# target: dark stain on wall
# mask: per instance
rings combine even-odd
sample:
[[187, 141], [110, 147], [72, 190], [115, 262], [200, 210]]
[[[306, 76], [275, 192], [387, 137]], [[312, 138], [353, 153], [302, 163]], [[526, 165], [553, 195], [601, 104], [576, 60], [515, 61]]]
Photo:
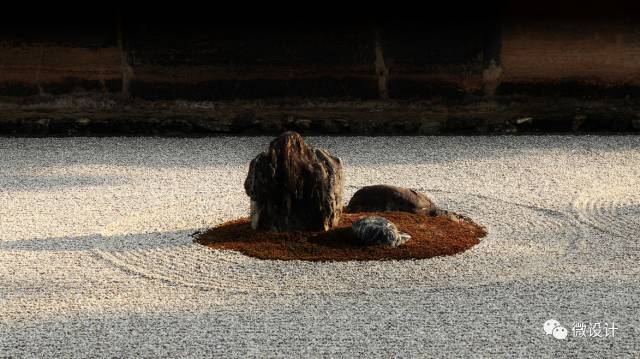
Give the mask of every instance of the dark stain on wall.
[[467, 19], [445, 23], [439, 22], [393, 23], [385, 25], [382, 29], [382, 44], [385, 62], [389, 72], [389, 97], [394, 98], [414, 98], [438, 96], [458, 98], [467, 94], [477, 94], [481, 91], [483, 63], [483, 40], [488, 30], [487, 24], [474, 19]]
[[130, 33], [133, 45], [132, 53], [134, 76], [131, 83], [133, 95], [145, 98], [229, 99], [238, 98], [311, 97], [344, 98], [373, 98], [377, 96], [372, 33], [368, 28], [343, 26], [335, 27], [295, 24], [287, 26], [270, 26], [240, 25], [220, 27], [198, 24], [187, 26], [163, 22], [139, 24]]

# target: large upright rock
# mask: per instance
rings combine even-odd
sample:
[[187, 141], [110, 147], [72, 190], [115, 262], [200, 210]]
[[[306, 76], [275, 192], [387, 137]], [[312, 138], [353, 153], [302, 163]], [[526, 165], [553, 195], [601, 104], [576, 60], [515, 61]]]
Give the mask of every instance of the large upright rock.
[[327, 230], [338, 224], [342, 209], [343, 178], [341, 160], [323, 149], [314, 149], [306, 145], [302, 137], [297, 132], [285, 132], [270, 143], [269, 150], [260, 154], [251, 161], [249, 172], [244, 184], [245, 190], [251, 199], [251, 224], [254, 229], [279, 231], [300, 230]]

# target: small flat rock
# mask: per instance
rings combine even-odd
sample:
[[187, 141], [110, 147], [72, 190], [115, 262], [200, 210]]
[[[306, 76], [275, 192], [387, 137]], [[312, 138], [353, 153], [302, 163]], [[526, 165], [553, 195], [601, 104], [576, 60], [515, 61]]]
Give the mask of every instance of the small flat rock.
[[367, 245], [385, 245], [393, 247], [396, 247], [406, 242], [412, 237], [408, 234], [399, 232], [394, 223], [382, 217], [376, 216], [369, 216], [358, 220], [352, 224], [352, 229], [357, 239]]

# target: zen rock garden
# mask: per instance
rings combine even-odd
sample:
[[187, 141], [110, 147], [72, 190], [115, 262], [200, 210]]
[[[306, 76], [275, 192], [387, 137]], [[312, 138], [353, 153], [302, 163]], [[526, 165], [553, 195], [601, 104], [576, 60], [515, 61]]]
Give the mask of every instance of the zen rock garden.
[[196, 241], [213, 248], [235, 250], [261, 259], [304, 260], [324, 261], [335, 260], [369, 260], [427, 258], [439, 255], [449, 255], [465, 250], [476, 244], [487, 232], [467, 218], [437, 207], [429, 197], [412, 189], [378, 184], [364, 187], [356, 191], [345, 208], [343, 201], [345, 168], [341, 160], [325, 149], [313, 148], [305, 143], [301, 135], [295, 132], [285, 132], [272, 141], [267, 151], [260, 153], [252, 161], [243, 187], [250, 200], [250, 217], [227, 222], [200, 235]]

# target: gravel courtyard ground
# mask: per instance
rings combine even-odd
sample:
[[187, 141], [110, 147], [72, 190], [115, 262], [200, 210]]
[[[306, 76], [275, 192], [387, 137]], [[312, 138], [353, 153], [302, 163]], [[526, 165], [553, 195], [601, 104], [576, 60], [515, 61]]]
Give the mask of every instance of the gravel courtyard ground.
[[[467, 215], [488, 229], [489, 235], [469, 251], [456, 256], [414, 261], [322, 263], [262, 261], [231, 252], [217, 252], [192, 243], [191, 233], [248, 213], [248, 200], [242, 187], [250, 159], [268, 146], [268, 137], [237, 137], [190, 139], [128, 138], [0, 139], [0, 356], [76, 357], [203, 356], [222, 354], [229, 356], [467, 356], [562, 356], [575, 353], [617, 357], [638, 357], [640, 346], [640, 137], [624, 136], [529, 136], [523, 137], [309, 137], [309, 144], [326, 147], [344, 160], [348, 199], [360, 186], [382, 183], [411, 187], [431, 194], [441, 206]], [[553, 317], [569, 330], [568, 340], [557, 340], [543, 332], [543, 323]], [[573, 325], [601, 323], [601, 337], [574, 335]], [[605, 337], [605, 323], [616, 325], [614, 336]]]

